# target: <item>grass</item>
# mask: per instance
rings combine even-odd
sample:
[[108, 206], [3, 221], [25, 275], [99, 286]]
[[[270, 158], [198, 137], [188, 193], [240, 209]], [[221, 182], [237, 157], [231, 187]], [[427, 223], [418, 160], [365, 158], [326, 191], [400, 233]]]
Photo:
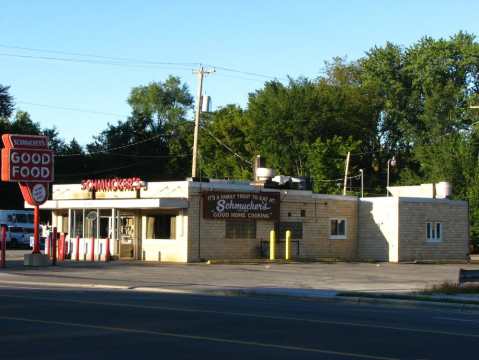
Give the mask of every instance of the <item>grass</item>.
[[475, 284], [470, 284], [460, 285], [454, 282], [443, 282], [443, 283], [435, 285], [424, 290], [420, 293], [429, 295], [436, 294], [444, 294], [448, 295], [459, 294], [479, 294], [479, 285]]

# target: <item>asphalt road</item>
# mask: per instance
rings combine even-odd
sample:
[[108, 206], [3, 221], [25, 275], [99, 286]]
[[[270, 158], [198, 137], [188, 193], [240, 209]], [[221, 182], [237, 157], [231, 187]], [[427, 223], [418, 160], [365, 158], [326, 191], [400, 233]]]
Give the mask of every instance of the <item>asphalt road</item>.
[[394, 308], [300, 301], [278, 298], [229, 297], [142, 293], [127, 291], [110, 291], [58, 289], [41, 289], [0, 287], [0, 359], [172, 359], [470, 359], [477, 358], [479, 343], [479, 314], [440, 310]]

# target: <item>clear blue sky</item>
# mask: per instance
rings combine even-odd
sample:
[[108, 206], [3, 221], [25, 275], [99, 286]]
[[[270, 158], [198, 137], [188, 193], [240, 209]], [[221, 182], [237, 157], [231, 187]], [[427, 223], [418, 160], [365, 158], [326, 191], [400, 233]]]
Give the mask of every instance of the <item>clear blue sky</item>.
[[[479, 2], [462, 0], [448, 1], [407, 0], [347, 1], [308, 0], [284, 1], [210, 1], [82, 0], [54, 1], [16, 0], [2, 2], [0, 9], [0, 45], [43, 49], [117, 57], [126, 57], [158, 62], [205, 63], [284, 78], [288, 75], [314, 77], [319, 75], [325, 62], [335, 56], [347, 56], [351, 61], [358, 58], [375, 45], [382, 45], [387, 41], [407, 46], [424, 36], [448, 37], [461, 29], [479, 35]], [[10, 85], [19, 109], [28, 111], [43, 127], [56, 126], [67, 141], [74, 136], [84, 145], [110, 122], [115, 122], [123, 117], [110, 114], [129, 115], [129, 109], [126, 100], [132, 87], [164, 79], [170, 74], [178, 75], [187, 82], [194, 94], [196, 85], [191, 65], [181, 68], [171, 66], [157, 67], [123, 67], [111, 65], [61, 62], [10, 56], [17, 55], [72, 58], [69, 56], [0, 47], [0, 84]], [[265, 79], [218, 70], [216, 74], [208, 77], [205, 83], [205, 92], [212, 97], [214, 107], [232, 103], [246, 105], [248, 93], [260, 88]], [[111, 113], [99, 114], [63, 110], [35, 105], [30, 103]]]

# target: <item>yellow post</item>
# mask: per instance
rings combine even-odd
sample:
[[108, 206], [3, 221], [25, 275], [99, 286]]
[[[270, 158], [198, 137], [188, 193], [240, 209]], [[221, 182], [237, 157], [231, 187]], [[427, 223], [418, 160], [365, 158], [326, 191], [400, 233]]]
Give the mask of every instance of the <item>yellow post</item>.
[[285, 258], [286, 260], [290, 260], [290, 253], [291, 235], [291, 231], [289, 230], [286, 231], [285, 246]]
[[269, 256], [270, 260], [275, 260], [275, 241], [276, 235], [275, 237], [275, 232], [276, 231], [272, 230], [270, 232], [270, 247]]

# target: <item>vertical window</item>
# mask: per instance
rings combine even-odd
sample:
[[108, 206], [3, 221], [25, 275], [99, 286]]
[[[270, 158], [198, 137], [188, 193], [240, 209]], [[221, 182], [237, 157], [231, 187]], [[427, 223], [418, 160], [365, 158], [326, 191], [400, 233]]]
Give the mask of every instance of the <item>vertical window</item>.
[[339, 218], [337, 219], [330, 219], [330, 239], [346, 239], [347, 227], [346, 219], [344, 218]]
[[70, 223], [71, 227], [70, 233], [71, 237], [76, 237], [78, 236], [82, 238], [83, 236], [83, 210], [72, 210], [71, 213], [72, 218]]
[[85, 221], [85, 232], [84, 236], [87, 238], [97, 237], [98, 216], [97, 211], [95, 210], [86, 210]]
[[146, 216], [146, 239], [176, 239], [176, 216], [169, 214], [157, 214]]
[[225, 221], [225, 237], [229, 239], [256, 239], [256, 221]]
[[442, 241], [442, 223], [440, 222], [427, 222], [426, 225], [426, 240], [429, 241]]

